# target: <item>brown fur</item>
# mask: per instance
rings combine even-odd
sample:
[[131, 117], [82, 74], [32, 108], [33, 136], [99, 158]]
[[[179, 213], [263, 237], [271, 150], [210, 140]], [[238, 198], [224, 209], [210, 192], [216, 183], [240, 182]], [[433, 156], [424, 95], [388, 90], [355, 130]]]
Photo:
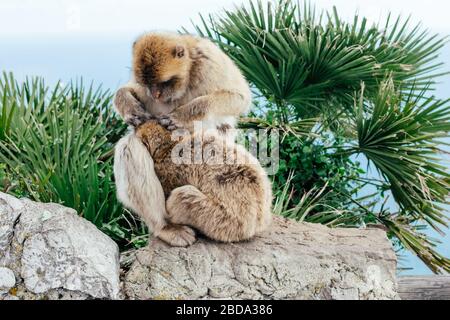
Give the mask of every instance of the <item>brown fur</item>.
[[[221, 117], [232, 116], [236, 117], [248, 110], [251, 102], [251, 94], [247, 83], [236, 65], [216, 46], [207, 39], [192, 36], [167, 33], [150, 33], [142, 36], [136, 41], [133, 47], [133, 79], [116, 93], [115, 102], [116, 109], [131, 126], [147, 121], [150, 116], [169, 115], [170, 119], [179, 126], [189, 127], [194, 120], [207, 121], [209, 117], [217, 120]], [[224, 119], [220, 124], [228, 122]]]
[[[160, 180], [164, 192], [168, 197], [166, 205], [169, 222], [174, 224], [191, 226], [212, 239], [224, 242], [232, 242], [246, 240], [250, 238], [267, 227], [271, 219], [271, 190], [269, 181], [264, 171], [259, 164], [213, 164], [222, 155], [210, 154], [199, 164], [177, 164], [172, 161], [171, 154], [175, 144], [185, 144], [192, 146], [193, 136], [189, 135], [179, 141], [172, 141], [170, 132], [165, 129], [154, 121], [150, 121], [138, 128], [135, 135], [140, 138], [152, 156], [156, 172]], [[227, 146], [227, 152], [232, 152], [250, 157], [244, 149], [236, 145], [226, 145], [224, 139], [216, 134], [203, 137], [202, 144], [204, 148], [211, 147], [217, 150]]]
[[[136, 127], [155, 117], [168, 128], [184, 127], [192, 133], [195, 121], [201, 121], [203, 129], [228, 129], [219, 131], [230, 140], [234, 140], [234, 131], [229, 129], [234, 128], [236, 118], [249, 110], [251, 99], [249, 86], [237, 67], [222, 51], [209, 40], [192, 36], [167, 33], [149, 33], [140, 37], [133, 46], [133, 68], [132, 77], [129, 83], [117, 91], [114, 102], [117, 111], [129, 125]], [[171, 190], [178, 186], [183, 177], [179, 171], [175, 175], [157, 176], [153, 166], [153, 159], [137, 136], [132, 132], [118, 142], [116, 147], [114, 168], [119, 200], [142, 217], [153, 234], [174, 246], [186, 246], [193, 243], [192, 231], [187, 227], [179, 227], [169, 223], [164, 192], [162, 185]]]
[[192, 64], [184, 46], [185, 41], [179, 41], [177, 37], [161, 36], [157, 34], [148, 34], [141, 37], [135, 44], [133, 48], [133, 68], [136, 80], [140, 84], [150, 88], [154, 85], [159, 85], [172, 79], [177, 80], [173, 82], [178, 88], [183, 82], [188, 80]]

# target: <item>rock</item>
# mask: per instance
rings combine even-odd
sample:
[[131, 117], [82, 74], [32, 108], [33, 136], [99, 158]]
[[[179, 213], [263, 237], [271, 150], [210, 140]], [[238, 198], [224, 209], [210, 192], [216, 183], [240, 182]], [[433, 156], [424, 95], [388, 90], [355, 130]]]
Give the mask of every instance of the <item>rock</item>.
[[[397, 299], [396, 286], [396, 256], [384, 231], [377, 229], [330, 229], [321, 225], [294, 222], [276, 216], [269, 231], [248, 242], [231, 244], [224, 244], [202, 239], [189, 248], [173, 248], [154, 238], [148, 247], [123, 256], [124, 265], [131, 266], [121, 271], [126, 298], [133, 299], [368, 299]], [[123, 299], [119, 280], [119, 255], [117, 245], [92, 224], [77, 215], [75, 211], [57, 204], [42, 204], [0, 193], [0, 299], [10, 300], [19, 299]]]
[[[120, 299], [119, 278], [119, 253], [117, 244], [97, 229], [93, 224], [82, 218], [73, 210], [57, 204], [45, 204], [33, 202], [27, 199], [20, 200], [0, 192], [0, 267], [5, 267], [11, 269], [17, 281], [14, 288], [8, 291], [14, 296], [25, 299]], [[1, 270], [0, 272], [0, 288], [2, 283]], [[5, 298], [11, 299], [11, 295]]]
[[0, 267], [0, 294], [3, 294], [8, 293], [10, 289], [14, 287], [16, 282], [14, 274], [10, 269], [2, 267]]
[[126, 274], [124, 283], [125, 293], [129, 299], [315, 299], [399, 299], [396, 290], [396, 256], [384, 231], [377, 229], [331, 229], [321, 225], [294, 222], [275, 216], [271, 230], [246, 243], [223, 244], [201, 239], [190, 248], [173, 248], [154, 238], [148, 247], [137, 252], [135, 260]]
[[4, 251], [5, 253], [9, 246], [12, 236], [14, 229], [14, 225], [17, 219], [20, 214], [20, 210], [24, 207], [21, 201], [9, 195], [0, 193], [0, 259]]

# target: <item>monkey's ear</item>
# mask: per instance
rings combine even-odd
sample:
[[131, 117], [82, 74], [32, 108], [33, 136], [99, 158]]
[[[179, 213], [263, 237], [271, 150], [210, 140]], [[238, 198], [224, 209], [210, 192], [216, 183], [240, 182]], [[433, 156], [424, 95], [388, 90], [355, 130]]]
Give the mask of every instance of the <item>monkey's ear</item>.
[[173, 56], [176, 58], [180, 58], [184, 57], [185, 53], [185, 49], [182, 45], [178, 45], [174, 48], [173, 52]]

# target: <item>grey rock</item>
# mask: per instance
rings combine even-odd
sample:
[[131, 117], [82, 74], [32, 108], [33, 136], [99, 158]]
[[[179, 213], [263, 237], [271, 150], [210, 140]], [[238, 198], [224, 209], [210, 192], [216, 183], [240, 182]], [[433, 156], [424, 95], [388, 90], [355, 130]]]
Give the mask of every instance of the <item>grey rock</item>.
[[223, 244], [201, 239], [190, 248], [176, 248], [170, 247], [158, 239], [153, 239], [148, 247], [137, 252], [134, 261], [125, 276], [124, 285], [125, 293], [129, 299], [317, 299], [399, 299], [396, 290], [396, 256], [384, 231], [377, 229], [331, 229], [322, 225], [294, 222], [276, 216], [269, 231], [248, 242], [232, 244]]
[[9, 290], [15, 286], [16, 281], [14, 273], [9, 269], [8, 268], [0, 267], [0, 294], [4, 294], [9, 292]]
[[384, 231], [377, 229], [332, 229], [316, 224], [299, 223], [276, 217], [269, 231], [248, 242], [229, 244], [224, 244], [202, 239], [189, 248], [173, 248], [154, 238], [148, 247], [122, 256], [126, 269], [122, 270], [123, 283], [119, 283], [119, 257], [117, 245], [89, 222], [78, 216], [75, 211], [56, 204], [44, 204], [16, 198], [0, 193], [0, 299], [122, 299], [122, 285], [127, 299], [364, 299], [399, 299], [396, 290], [396, 256]]
[[9, 195], [0, 193], [0, 259], [7, 250], [11, 241], [14, 229], [14, 225], [20, 215], [23, 205], [21, 201]]
[[49, 204], [37, 203], [24, 198], [20, 200], [0, 192], [0, 229], [0, 258], [0, 266], [12, 269], [17, 280], [15, 295], [23, 299], [85, 299], [89, 298], [108, 299], [120, 299], [119, 272], [119, 252], [116, 243], [97, 229], [93, 224], [82, 218], [73, 210], [57, 204]]
[[9, 294], [7, 295], [3, 296], [5, 297], [0, 296], [0, 300], [13, 300], [11, 301], [21, 300], [16, 296], [14, 296]]

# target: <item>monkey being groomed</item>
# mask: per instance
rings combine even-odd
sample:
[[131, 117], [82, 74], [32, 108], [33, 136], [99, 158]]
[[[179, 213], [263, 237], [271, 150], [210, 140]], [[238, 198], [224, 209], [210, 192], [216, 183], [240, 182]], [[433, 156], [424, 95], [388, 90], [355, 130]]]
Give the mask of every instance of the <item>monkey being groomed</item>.
[[[257, 224], [243, 219], [249, 223], [236, 228], [236, 224], [244, 222], [236, 219], [227, 230], [211, 231], [206, 227], [212, 222], [225, 226], [229, 221], [224, 217], [231, 217], [231, 213], [237, 214], [234, 197], [238, 197], [244, 188], [238, 179], [226, 179], [227, 184], [218, 185], [213, 182], [208, 183], [205, 175], [202, 181], [209, 187], [216, 186], [220, 190], [227, 190], [233, 192], [221, 204], [202, 198], [200, 185], [195, 186], [201, 192], [190, 198], [195, 205], [184, 200], [184, 210], [202, 205], [211, 211], [211, 216], [204, 214], [195, 218], [196, 222], [184, 223], [170, 216], [168, 212], [177, 210], [177, 195], [195, 194], [191, 183], [173, 190], [170, 196], [167, 192], [167, 178], [159, 177], [155, 171], [156, 160], [143, 144], [143, 130], [140, 126], [151, 119], [156, 119], [163, 128], [170, 130], [182, 128], [193, 134], [195, 122], [200, 122], [204, 129], [214, 131], [213, 136], [235, 146], [233, 130], [237, 117], [250, 109], [251, 94], [248, 84], [238, 68], [227, 55], [209, 40], [193, 36], [168, 33], [148, 33], [138, 38], [133, 45], [133, 65], [131, 81], [117, 91], [114, 101], [115, 108], [128, 125], [138, 129], [120, 140], [116, 147], [114, 166], [118, 197], [121, 202], [140, 216], [145, 222], [154, 235], [174, 246], [186, 246], [195, 242], [195, 234], [191, 228], [185, 225], [191, 225], [213, 238], [224, 241], [234, 241], [247, 238], [259, 228]], [[242, 205], [241, 210], [246, 210], [248, 202], [262, 201], [267, 204], [271, 203], [270, 185], [261, 170], [257, 172], [264, 183], [260, 187], [267, 191], [265, 201], [261, 197], [243, 193], [244, 198], [236, 201]], [[181, 167], [167, 166], [177, 170], [179, 179]], [[166, 207], [166, 195], [169, 199]], [[205, 219], [201, 228], [201, 219]]]
[[[167, 239], [164, 233], [157, 235], [162, 239], [174, 245], [182, 245], [190, 244], [195, 240], [194, 233], [189, 227], [193, 228], [212, 239], [224, 242], [235, 242], [249, 239], [269, 225], [271, 220], [271, 185], [264, 170], [255, 158], [241, 146], [226, 141], [224, 137], [214, 132], [193, 134], [187, 134], [173, 141], [170, 132], [155, 121], [149, 121], [137, 128], [134, 139], [139, 139], [134, 143], [142, 143], [143, 158], [146, 153], [150, 154], [144, 160], [150, 167], [150, 160], [153, 159], [154, 170], [159, 178], [162, 188], [167, 199], [166, 206], [169, 228], [185, 229], [185, 241], [178, 244], [173, 243], [174, 239]], [[116, 156], [126, 156], [126, 146], [117, 148], [123, 151]], [[135, 178], [138, 182], [141, 176], [137, 175]]]

